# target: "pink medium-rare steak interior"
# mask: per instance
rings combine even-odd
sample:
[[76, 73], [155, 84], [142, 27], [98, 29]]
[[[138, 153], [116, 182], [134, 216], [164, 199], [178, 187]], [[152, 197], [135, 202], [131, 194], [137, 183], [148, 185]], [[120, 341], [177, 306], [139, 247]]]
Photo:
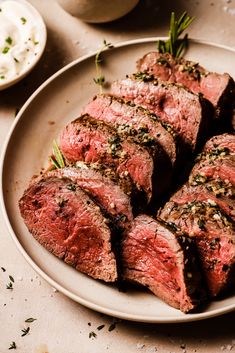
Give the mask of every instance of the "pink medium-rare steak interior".
[[111, 247], [111, 233], [106, 220], [103, 216], [99, 208], [80, 188], [76, 187], [76, 190], [71, 190], [71, 179], [46, 176], [31, 184], [22, 197], [19, 202], [21, 214], [29, 230], [38, 242], [55, 255], [74, 267], [78, 270], [85, 273], [94, 278], [103, 280], [109, 282], [114, 282], [117, 278], [116, 262]]
[[122, 190], [119, 185], [115, 183], [110, 179], [103, 176], [100, 172], [93, 170], [88, 166], [81, 162], [76, 168], [70, 167], [65, 168], [61, 169], [57, 169], [48, 173], [49, 176], [53, 176], [59, 178], [67, 178], [71, 180], [70, 188], [76, 190], [77, 185], [88, 193], [95, 201], [111, 218], [116, 224], [122, 228], [128, 227], [129, 223], [133, 218], [132, 212], [132, 208], [130, 203], [130, 199]]
[[102, 122], [95, 120], [88, 116], [83, 116], [66, 126], [60, 137], [60, 147], [68, 162], [74, 163], [78, 161], [83, 161], [87, 163], [91, 163], [98, 162], [109, 167], [113, 167], [119, 175], [120, 177], [128, 175], [139, 190], [143, 190], [146, 194], [149, 202], [152, 196], [152, 179], [154, 171], [154, 165], [153, 160], [148, 151], [135, 143], [124, 140], [122, 140], [115, 130], [111, 128]]
[[175, 164], [177, 151], [176, 143], [172, 127], [161, 122], [159, 118], [141, 107], [136, 106], [128, 101], [106, 94], [95, 96], [86, 106], [83, 111], [96, 119], [103, 121], [117, 128], [121, 132], [127, 132], [136, 138], [141, 138], [141, 141], [148, 146], [151, 146], [151, 142], [155, 141], [158, 142], [167, 155], [173, 166]]
[[208, 132], [208, 125], [212, 116], [212, 112], [209, 105], [200, 97], [194, 94], [180, 86], [173, 84], [169, 84], [156, 80], [154, 80], [140, 76], [140, 77], [136, 74], [123, 80], [117, 81], [112, 84], [112, 94], [133, 101], [136, 105], [141, 105], [160, 117], [162, 121], [171, 124], [180, 137], [182, 143], [191, 150], [194, 151], [200, 139], [203, 140]]
[[209, 293], [212, 297], [219, 295], [228, 288], [234, 285], [235, 281], [234, 270], [235, 272], [235, 241], [234, 224], [229, 217], [226, 216], [217, 205], [212, 204], [211, 202], [199, 201], [188, 202], [183, 205], [179, 205], [175, 202], [170, 200], [160, 212], [160, 218], [177, 226], [183, 231], [187, 233], [194, 241], [197, 247], [204, 275], [206, 280]]
[[146, 215], [141, 215], [133, 220], [131, 231], [127, 232], [122, 243], [123, 273], [124, 278], [130, 281], [136, 282], [148, 287], [153, 293], [170, 305], [180, 309], [185, 312], [192, 310], [197, 306], [202, 298], [201, 281], [199, 270], [196, 266], [195, 255], [191, 251], [191, 242], [181, 234], [177, 236], [175, 233], [158, 221]]
[[157, 52], [149, 52], [137, 62], [137, 71], [147, 72], [164, 81], [167, 81], [175, 83], [179, 83], [190, 89], [193, 93], [202, 93], [206, 99], [207, 99], [214, 105], [216, 109], [222, 109], [227, 100], [231, 101], [234, 88], [234, 82], [230, 75], [226, 73], [222, 74], [207, 71], [197, 63], [181, 58], [176, 58], [168, 54], [161, 54]]

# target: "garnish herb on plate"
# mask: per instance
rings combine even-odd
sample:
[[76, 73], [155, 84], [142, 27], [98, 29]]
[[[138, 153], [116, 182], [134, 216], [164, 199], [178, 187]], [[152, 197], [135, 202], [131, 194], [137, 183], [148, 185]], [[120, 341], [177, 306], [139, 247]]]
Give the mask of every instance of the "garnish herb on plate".
[[54, 139], [53, 144], [53, 154], [50, 158], [51, 161], [56, 169], [63, 168], [65, 167], [65, 163], [64, 158], [61, 151], [60, 150], [58, 145], [56, 141]]
[[25, 328], [21, 330], [22, 332], [21, 336], [23, 337], [27, 335], [29, 333], [30, 329], [30, 327], [26, 327], [28, 328]]
[[29, 318], [24, 321], [27, 323], [31, 323], [37, 320], [36, 318]]
[[96, 76], [97, 77], [93, 79], [96, 84], [99, 85], [100, 89], [100, 93], [102, 93], [102, 88], [105, 82], [105, 77], [102, 73], [101, 69], [101, 65], [100, 65], [103, 60], [102, 57], [102, 52], [105, 50], [113, 48], [113, 45], [105, 40], [103, 41], [103, 45], [101, 48], [97, 53], [95, 57]]
[[93, 331], [92, 330], [89, 334], [89, 338], [96, 338], [97, 336], [97, 334]]
[[10, 345], [8, 349], [10, 350], [15, 349], [17, 348], [16, 344], [13, 340], [12, 343]]
[[183, 38], [179, 38], [182, 33], [187, 29], [194, 19], [194, 17], [190, 17], [187, 13], [188, 12], [183, 12], [183, 13], [178, 20], [175, 18], [175, 14], [173, 11], [171, 14], [170, 24], [169, 37], [167, 41], [159, 40], [157, 43], [157, 48], [160, 53], [168, 53], [176, 57], [180, 57], [183, 53], [187, 47], [188, 41], [188, 34], [185, 34]]

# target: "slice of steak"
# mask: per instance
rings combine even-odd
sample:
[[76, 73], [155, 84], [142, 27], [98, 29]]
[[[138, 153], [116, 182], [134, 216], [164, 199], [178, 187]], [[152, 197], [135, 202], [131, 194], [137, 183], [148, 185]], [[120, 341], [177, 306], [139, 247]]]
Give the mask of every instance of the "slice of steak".
[[145, 215], [140, 215], [134, 219], [131, 229], [126, 234], [122, 242], [121, 251], [123, 266], [123, 276], [126, 280], [139, 283], [147, 287], [157, 296], [168, 304], [185, 312], [188, 312], [195, 308], [201, 301], [203, 292], [201, 288], [201, 277], [197, 265], [195, 249], [190, 239], [186, 237], [180, 232], [178, 234], [168, 227], [164, 222], [157, 220]]
[[136, 188], [146, 196], [147, 202], [151, 200], [154, 191], [162, 192], [162, 186], [166, 181], [157, 177], [158, 185], [155, 179], [156, 177], [156, 170], [161, 171], [161, 165], [154, 167], [154, 161], [148, 150], [133, 141], [129, 139], [122, 139], [115, 129], [102, 122], [92, 118], [88, 115], [84, 115], [79, 118], [68, 125], [62, 132], [60, 139], [60, 148], [67, 161], [74, 163], [77, 161], [83, 161], [87, 163], [92, 163], [97, 162], [115, 170], [120, 177], [125, 176], [129, 176]]
[[233, 187], [235, 184], [235, 156], [226, 155], [223, 151], [221, 154], [211, 155], [207, 155], [201, 159], [196, 163], [191, 172], [189, 179], [190, 183], [195, 184], [195, 183], [206, 182], [217, 179], [219, 179], [226, 183], [231, 183]]
[[226, 290], [235, 285], [235, 231], [234, 222], [226, 215], [222, 211], [218, 206], [204, 201], [195, 201], [191, 202], [191, 197], [189, 197], [189, 201], [183, 205], [179, 205], [173, 201], [169, 201], [160, 213], [162, 219], [175, 225], [188, 234], [194, 241], [197, 247], [203, 271], [207, 284], [210, 295], [213, 297], [223, 293]]
[[97, 119], [105, 122], [117, 128], [120, 133], [127, 133], [142, 141], [143, 144], [149, 146], [154, 141], [158, 142], [167, 156], [173, 167], [175, 163], [177, 154], [176, 145], [176, 139], [172, 127], [168, 124], [164, 123], [155, 115], [146, 110], [141, 107], [136, 106], [130, 102], [107, 94], [102, 94], [94, 97], [85, 108], [84, 112]]
[[235, 153], [235, 134], [229, 133], [231, 134], [226, 133], [225, 134], [219, 135], [217, 135], [208, 140], [204, 147], [203, 151], [206, 153], [210, 152], [211, 153], [223, 153], [223, 151], [225, 156], [225, 154], [234, 155]]
[[214, 206], [218, 206], [228, 216], [235, 221], [235, 187], [229, 182], [225, 183], [220, 179], [216, 179], [206, 182], [198, 183], [191, 186], [188, 182], [171, 197], [171, 201], [175, 202], [178, 205], [184, 205], [189, 202], [198, 201], [205, 201]]
[[212, 112], [210, 103], [202, 98], [202, 97], [192, 93], [181, 86], [174, 84], [164, 83], [159, 80], [153, 79], [153, 77], [142, 73], [137, 73], [125, 79], [113, 83], [112, 88], [112, 94], [133, 101], [136, 105], [141, 105], [160, 117], [161, 120], [173, 126], [174, 130], [178, 133], [181, 145], [183, 146], [185, 150], [193, 151], [203, 144], [209, 132], [209, 127], [212, 116]]
[[78, 187], [75, 190], [71, 189], [71, 179], [47, 175], [38, 181], [32, 182], [19, 201], [20, 212], [29, 231], [33, 235], [35, 239], [49, 251], [61, 259], [66, 263], [73, 266], [78, 270], [94, 278], [103, 280], [109, 282], [114, 282], [117, 278], [116, 260], [111, 247], [111, 232], [107, 224], [107, 220], [102, 214], [100, 209], [83, 190]]
[[232, 109], [232, 104], [234, 100], [234, 82], [231, 76], [227, 73], [221, 74], [207, 71], [197, 63], [181, 58], [176, 58], [168, 54], [161, 54], [157, 52], [149, 52], [137, 62], [137, 70], [151, 74], [164, 81], [182, 84], [196, 94], [201, 93], [212, 103], [216, 110], [217, 116], [224, 116], [222, 118], [231, 117]]
[[99, 172], [94, 170], [85, 164], [81, 162], [77, 168], [69, 167], [61, 169], [57, 169], [48, 173], [48, 176], [62, 179], [67, 178], [71, 180], [71, 183], [68, 187], [75, 192], [77, 187], [82, 188], [99, 206], [108, 217], [119, 227], [126, 229], [129, 225], [133, 218], [131, 205], [129, 196], [124, 193], [118, 184], [114, 183], [111, 179], [104, 176]]

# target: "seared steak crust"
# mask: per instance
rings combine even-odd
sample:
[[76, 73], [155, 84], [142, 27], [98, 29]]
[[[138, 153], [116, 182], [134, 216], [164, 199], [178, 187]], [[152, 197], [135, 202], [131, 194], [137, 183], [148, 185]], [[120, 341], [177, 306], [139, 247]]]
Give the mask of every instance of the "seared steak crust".
[[136, 105], [141, 105], [160, 117], [161, 120], [172, 125], [176, 132], [178, 133], [181, 145], [187, 150], [193, 151], [200, 145], [205, 142], [208, 132], [208, 127], [211, 121], [212, 116], [212, 112], [210, 104], [200, 96], [196, 95], [185, 89], [181, 86], [174, 84], [165, 83], [155, 79], [151, 76], [142, 73], [138, 73], [123, 80], [114, 82], [112, 86], [112, 94], [133, 101]]
[[129, 281], [136, 282], [148, 287], [154, 294], [172, 306], [186, 312], [190, 311], [196, 307], [202, 298], [201, 279], [195, 256], [195, 250], [190, 239], [186, 237], [180, 232], [176, 233], [161, 221], [157, 220], [145, 215], [140, 215], [134, 219], [130, 231], [126, 233], [122, 244], [123, 278]]
[[176, 225], [183, 231], [187, 233], [194, 241], [198, 250], [204, 275], [207, 283], [209, 294], [213, 297], [219, 295], [227, 289], [235, 284], [235, 278], [234, 274], [235, 268], [235, 231], [234, 222], [216, 205], [207, 201], [189, 201], [183, 205], [178, 205], [178, 203], [173, 201], [168, 202], [160, 213], [160, 217], [166, 221]]
[[100, 209], [80, 187], [71, 188], [71, 179], [47, 175], [38, 180], [32, 182], [19, 201], [19, 206], [22, 216], [29, 231], [41, 245], [68, 264], [73, 266], [78, 270], [94, 278], [103, 280], [109, 282], [114, 282], [117, 278], [116, 261], [113, 253], [111, 249], [111, 232], [107, 224], [107, 220], [102, 214]]
[[119, 133], [125, 133], [135, 137], [137, 141], [149, 147], [155, 141], [160, 145], [174, 167], [177, 152], [176, 147], [176, 139], [174, 131], [170, 125], [162, 122], [157, 116], [142, 108], [135, 105], [129, 101], [106, 94], [102, 94], [94, 97], [85, 108], [84, 112], [97, 119], [105, 122], [117, 128]]
[[99, 172], [94, 170], [85, 164], [81, 162], [76, 168], [70, 167], [65, 168], [61, 169], [57, 169], [48, 173], [48, 176], [52, 177], [52, 176], [63, 179], [67, 178], [71, 180], [70, 189], [75, 191], [77, 186], [83, 189], [101, 208], [115, 224], [115, 225], [125, 229], [129, 226], [129, 222], [131, 222], [133, 218], [132, 212], [132, 208], [130, 203], [130, 199], [122, 190], [119, 185], [115, 183], [109, 178], [105, 177]]
[[212, 103], [216, 110], [217, 116], [222, 116], [226, 119], [226, 114], [230, 116], [232, 103], [234, 100], [234, 82], [231, 76], [227, 73], [221, 74], [207, 71], [197, 63], [181, 58], [177, 58], [173, 57], [169, 54], [161, 54], [157, 52], [151, 52], [147, 54], [137, 62], [137, 70], [140, 71], [149, 73], [162, 80], [181, 84], [190, 89], [194, 94], [202, 93], [206, 99], [207, 99]]

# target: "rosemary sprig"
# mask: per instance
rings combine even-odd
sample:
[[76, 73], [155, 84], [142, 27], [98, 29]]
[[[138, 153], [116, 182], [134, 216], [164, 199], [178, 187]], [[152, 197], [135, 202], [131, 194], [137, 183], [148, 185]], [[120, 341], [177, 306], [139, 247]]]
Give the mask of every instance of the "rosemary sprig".
[[50, 157], [50, 159], [56, 169], [63, 168], [65, 167], [65, 163], [64, 158], [61, 151], [60, 150], [58, 145], [56, 141], [54, 139], [53, 144], [53, 156]]
[[178, 20], [175, 18], [175, 14], [173, 11], [171, 14], [170, 25], [169, 36], [168, 40], [165, 41], [161, 40], [157, 41], [157, 48], [160, 53], [168, 53], [176, 57], [180, 57], [183, 53], [187, 46], [188, 42], [188, 34], [185, 34], [183, 38], [179, 38], [182, 33], [187, 29], [194, 19], [194, 17], [190, 17], [185, 10]]
[[101, 62], [103, 61], [102, 56], [103, 51], [113, 48], [113, 45], [105, 40], [103, 41], [103, 45], [101, 48], [97, 53], [95, 57], [96, 76], [97, 77], [93, 79], [96, 84], [99, 85], [100, 89], [100, 93], [102, 93], [102, 88], [105, 82], [105, 77], [102, 73], [101, 68]]

